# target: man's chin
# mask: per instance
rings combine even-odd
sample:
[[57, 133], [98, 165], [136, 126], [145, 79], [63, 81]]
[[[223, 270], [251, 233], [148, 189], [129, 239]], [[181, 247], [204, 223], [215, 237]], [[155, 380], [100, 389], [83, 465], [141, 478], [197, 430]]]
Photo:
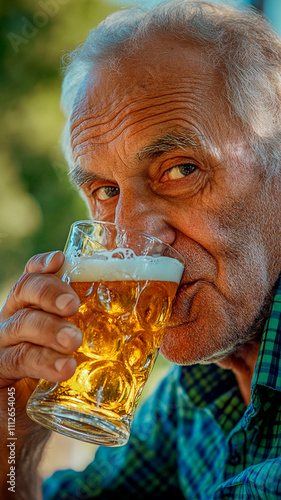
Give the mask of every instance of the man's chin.
[[181, 365], [208, 364], [213, 363], [219, 363], [223, 362], [233, 355], [238, 347], [237, 338], [228, 338], [228, 342], [224, 337], [224, 346], [221, 341], [223, 336], [217, 335], [210, 335], [209, 329], [200, 329], [198, 324], [189, 323], [175, 326], [169, 326], [164, 335], [161, 345], [160, 352], [165, 358], [174, 363]]

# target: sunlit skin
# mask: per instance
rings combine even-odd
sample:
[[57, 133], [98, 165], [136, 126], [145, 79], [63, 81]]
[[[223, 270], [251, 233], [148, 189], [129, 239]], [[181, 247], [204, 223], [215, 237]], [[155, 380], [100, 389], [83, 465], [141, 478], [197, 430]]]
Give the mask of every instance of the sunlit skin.
[[[114, 221], [153, 234], [173, 246], [184, 256], [186, 264], [184, 276], [176, 298], [170, 323], [163, 340], [161, 349], [164, 356], [179, 364], [205, 363], [214, 361], [233, 369], [237, 376], [245, 402], [249, 400], [250, 383], [259, 347], [259, 339], [249, 343], [252, 327], [275, 283], [281, 268], [279, 243], [280, 239], [280, 179], [274, 178], [266, 183], [263, 170], [256, 164], [238, 122], [230, 119], [226, 102], [223, 97], [223, 84], [204, 54], [199, 49], [181, 46], [175, 41], [159, 37], [144, 44], [136, 55], [128, 57], [122, 62], [118, 72], [112, 72], [105, 61], [89, 74], [78, 94], [71, 121], [72, 144], [75, 163], [74, 177], [84, 193], [93, 217], [102, 220]], [[246, 342], [243, 351], [237, 347]], [[277, 227], [273, 236], [272, 226]]]

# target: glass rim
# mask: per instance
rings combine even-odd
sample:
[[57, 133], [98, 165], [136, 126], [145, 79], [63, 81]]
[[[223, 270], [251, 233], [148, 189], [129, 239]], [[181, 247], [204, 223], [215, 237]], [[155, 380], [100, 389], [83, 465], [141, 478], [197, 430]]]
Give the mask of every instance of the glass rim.
[[113, 227], [117, 227], [117, 226], [126, 230], [129, 230], [140, 234], [163, 245], [168, 248], [178, 256], [178, 260], [185, 266], [185, 262], [183, 257], [180, 253], [179, 251], [174, 248], [169, 244], [164, 242], [159, 238], [157, 237], [144, 232], [138, 229], [133, 228], [125, 225], [113, 222], [105, 221], [94, 219], [82, 219], [84, 220], [80, 220], [76, 221], [71, 224], [71, 228], [80, 225], [78, 224], [93, 223], [104, 225], [108, 225]]

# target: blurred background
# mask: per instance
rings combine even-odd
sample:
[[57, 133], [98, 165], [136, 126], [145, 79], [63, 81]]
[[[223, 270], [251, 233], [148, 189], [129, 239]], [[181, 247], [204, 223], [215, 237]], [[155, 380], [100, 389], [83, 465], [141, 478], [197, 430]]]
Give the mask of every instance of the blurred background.
[[[63, 248], [71, 222], [89, 217], [83, 201], [68, 180], [66, 166], [60, 151], [60, 137], [64, 122], [64, 117], [60, 109], [61, 59], [63, 55], [73, 49], [84, 40], [90, 30], [112, 11], [134, 4], [133, 0], [122, 1], [92, 0], [7, 0], [1, 0], [0, 7], [0, 108], [1, 115], [0, 156], [0, 308], [11, 286], [21, 274], [28, 259], [34, 254]], [[51, 439], [42, 463], [42, 472], [45, 477], [58, 468], [69, 468], [82, 469], [94, 455], [96, 447], [55, 434]], [[281, 0], [240, 1], [228, 3], [251, 5], [265, 13], [277, 31], [281, 34]], [[160, 355], [141, 400], [140, 405], [170, 365]], [[152, 6], [160, 1], [148, 0], [138, 3]]]

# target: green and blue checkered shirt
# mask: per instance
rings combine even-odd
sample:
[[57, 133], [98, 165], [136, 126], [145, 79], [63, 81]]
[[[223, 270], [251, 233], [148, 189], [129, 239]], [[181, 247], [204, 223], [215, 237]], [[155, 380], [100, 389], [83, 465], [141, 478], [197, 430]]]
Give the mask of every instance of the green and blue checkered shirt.
[[98, 497], [104, 499], [166, 499], [214, 500], [223, 499], [247, 500], [251, 499], [274, 500], [281, 499], [281, 283], [280, 281], [270, 315], [267, 321], [253, 378], [250, 405], [246, 408], [239, 391], [235, 377], [230, 370], [223, 370], [214, 364], [185, 367], [175, 366], [160, 384], [156, 392], [137, 411], [128, 444], [118, 448], [99, 447], [94, 461], [82, 472], [58, 471], [43, 484], [44, 500], [90, 500]]

